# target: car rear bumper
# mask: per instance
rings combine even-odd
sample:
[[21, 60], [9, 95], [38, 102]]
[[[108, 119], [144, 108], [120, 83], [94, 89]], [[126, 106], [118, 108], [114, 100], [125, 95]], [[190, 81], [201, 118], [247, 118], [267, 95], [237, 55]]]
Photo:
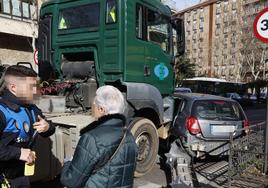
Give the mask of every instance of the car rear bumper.
[[227, 152], [229, 149], [229, 141], [225, 141], [211, 142], [204, 142], [200, 141], [200, 142], [193, 143], [189, 145], [189, 149], [193, 152], [197, 153], [198, 152], [204, 153], [208, 155], [214, 156], [215, 155], [221, 155], [227, 154]]

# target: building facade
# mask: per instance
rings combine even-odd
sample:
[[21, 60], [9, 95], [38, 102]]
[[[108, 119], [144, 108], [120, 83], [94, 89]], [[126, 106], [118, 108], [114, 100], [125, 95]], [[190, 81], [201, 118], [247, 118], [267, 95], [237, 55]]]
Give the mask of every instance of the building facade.
[[208, 0], [194, 6], [181, 11], [177, 13], [177, 16], [182, 16], [184, 19], [185, 29], [186, 51], [192, 63], [196, 63], [197, 67], [196, 76], [204, 76], [222, 78], [231, 81], [247, 81], [246, 75], [251, 76], [248, 74], [244, 74], [245, 63], [243, 63], [245, 58], [242, 50], [243, 46], [243, 36], [250, 32], [253, 34], [253, 29], [252, 24], [256, 14], [268, 6], [268, 0], [263, 0]]
[[15, 64], [18, 62], [29, 62], [34, 64], [33, 52], [35, 48], [35, 43], [37, 36], [37, 27], [38, 9], [39, 11], [38, 5], [41, 5], [42, 2], [37, 0], [0, 0], [0, 64]]

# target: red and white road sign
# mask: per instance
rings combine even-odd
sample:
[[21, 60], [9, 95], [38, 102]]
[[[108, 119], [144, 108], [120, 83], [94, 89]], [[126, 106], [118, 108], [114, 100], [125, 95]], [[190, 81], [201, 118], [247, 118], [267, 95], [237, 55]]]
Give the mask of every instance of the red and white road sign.
[[268, 8], [265, 8], [264, 10], [259, 13], [256, 17], [254, 21], [253, 28], [254, 26], [254, 32], [256, 37], [263, 42], [268, 42]]
[[35, 50], [34, 53], [34, 61], [37, 66], [38, 64], [38, 50]]

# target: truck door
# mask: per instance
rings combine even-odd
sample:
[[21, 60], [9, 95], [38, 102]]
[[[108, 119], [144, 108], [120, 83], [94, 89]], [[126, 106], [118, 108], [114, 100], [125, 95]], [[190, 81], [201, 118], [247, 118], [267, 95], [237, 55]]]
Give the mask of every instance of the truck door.
[[157, 12], [147, 8], [146, 28], [147, 32], [147, 43], [145, 49], [145, 69], [150, 69], [150, 75], [147, 75], [146, 82], [155, 86], [159, 89], [162, 94], [167, 94], [171, 92], [173, 85], [173, 70], [171, 64], [171, 56], [170, 49], [171, 51], [170, 40], [170, 26], [169, 19], [165, 16]]

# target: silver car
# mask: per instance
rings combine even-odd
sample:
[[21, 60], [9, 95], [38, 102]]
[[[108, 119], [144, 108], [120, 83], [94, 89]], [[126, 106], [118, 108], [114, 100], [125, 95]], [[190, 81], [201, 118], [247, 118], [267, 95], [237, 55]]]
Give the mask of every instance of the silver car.
[[171, 135], [180, 141], [181, 144], [188, 153], [195, 157], [224, 154], [228, 149], [228, 144], [230, 133], [237, 137], [243, 136], [244, 132], [235, 130], [250, 126], [248, 120], [242, 108], [239, 103], [231, 99], [218, 96], [204, 94], [190, 93], [178, 93], [173, 96], [178, 99], [179, 107], [171, 129]]

